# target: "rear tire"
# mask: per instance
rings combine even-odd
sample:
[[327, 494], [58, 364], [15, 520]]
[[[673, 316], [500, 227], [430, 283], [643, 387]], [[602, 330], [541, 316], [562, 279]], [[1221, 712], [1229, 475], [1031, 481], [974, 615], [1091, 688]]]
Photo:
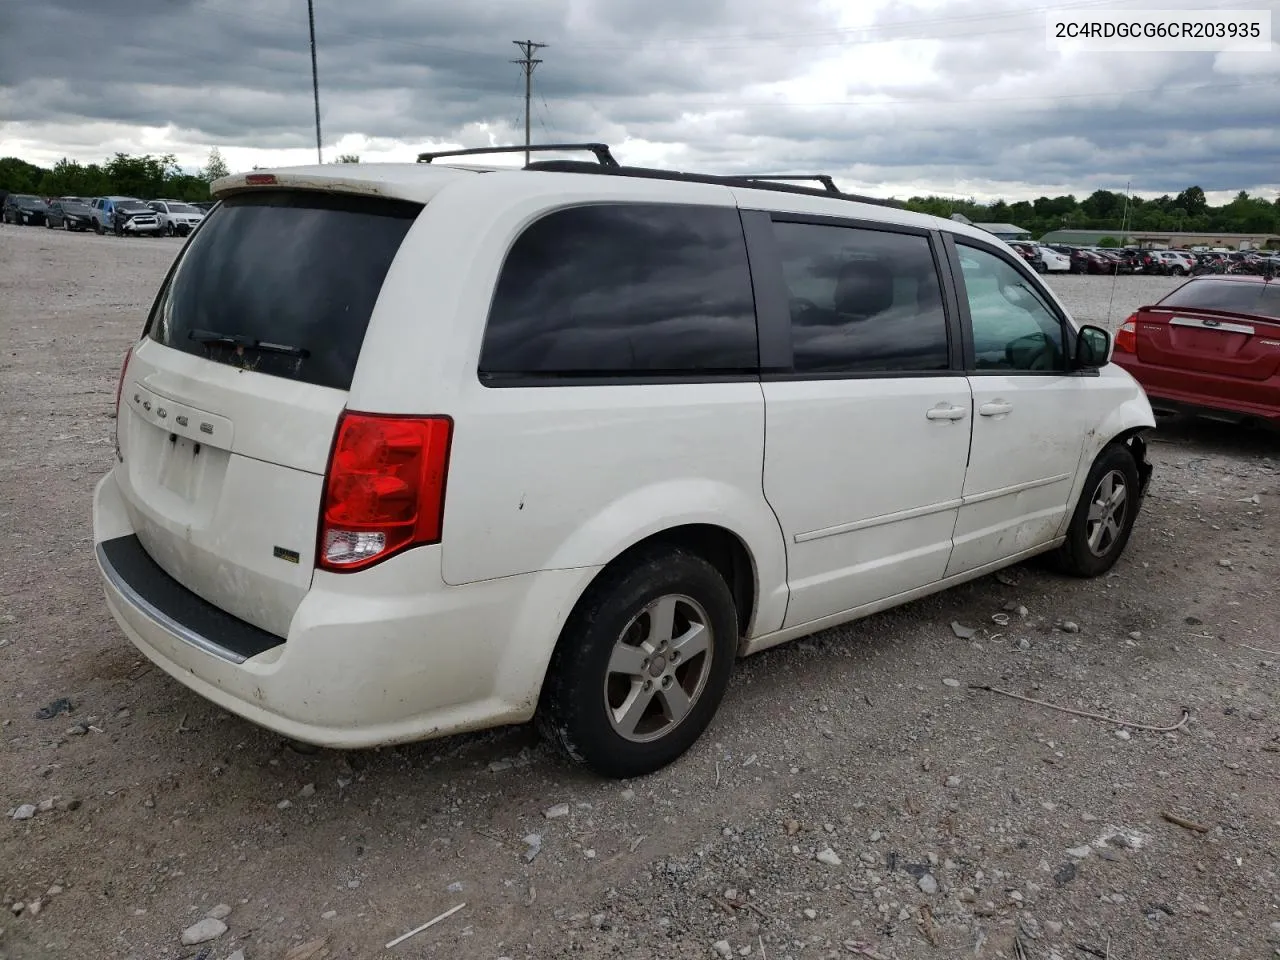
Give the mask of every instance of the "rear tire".
[[731, 591], [718, 571], [702, 557], [683, 549], [656, 545], [643, 548], [595, 581], [571, 613], [551, 660], [536, 718], [541, 734], [570, 759], [605, 777], [625, 779], [658, 771], [686, 752], [707, 728], [727, 689], [737, 653], [738, 619]]
[[1124, 551], [1133, 528], [1140, 504], [1140, 479], [1134, 458], [1127, 448], [1118, 444], [1110, 444], [1096, 459], [1086, 479], [1081, 496], [1070, 522], [1065, 543], [1049, 556], [1052, 565], [1063, 574], [1085, 578], [1097, 577], [1110, 570]]

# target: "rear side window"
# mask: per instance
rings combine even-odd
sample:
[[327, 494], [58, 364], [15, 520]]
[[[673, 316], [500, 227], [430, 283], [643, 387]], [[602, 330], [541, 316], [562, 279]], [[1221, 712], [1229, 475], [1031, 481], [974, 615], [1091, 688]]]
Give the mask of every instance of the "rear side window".
[[490, 310], [478, 370], [484, 382], [525, 377], [591, 377], [722, 374], [756, 371], [758, 356], [754, 303], [744, 237], [737, 209], [664, 204], [597, 204], [556, 211], [535, 222], [516, 240], [503, 265]]
[[1210, 279], [1194, 280], [1175, 290], [1159, 302], [1158, 306], [1211, 309], [1280, 319], [1280, 286], [1275, 282], [1259, 282]]
[[949, 367], [947, 324], [938, 274], [928, 239], [920, 235], [821, 224], [776, 222], [774, 228], [790, 300], [794, 370], [798, 373], [862, 373], [873, 374], [944, 371]]
[[232, 196], [223, 201], [194, 234], [158, 299], [148, 326], [151, 338], [170, 347], [222, 363], [330, 388], [349, 389], [371, 314], [387, 272], [404, 237], [422, 207], [408, 202], [312, 192], [273, 191]]

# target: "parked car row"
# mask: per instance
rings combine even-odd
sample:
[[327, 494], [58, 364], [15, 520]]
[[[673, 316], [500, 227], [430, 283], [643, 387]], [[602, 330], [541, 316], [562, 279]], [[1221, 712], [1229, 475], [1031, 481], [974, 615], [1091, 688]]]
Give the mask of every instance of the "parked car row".
[[1215, 252], [1196, 254], [1197, 263], [1192, 272], [1194, 275], [1213, 274], [1237, 274], [1263, 276], [1269, 278], [1280, 276], [1280, 254], [1267, 254], [1254, 251], [1246, 252]]
[[1280, 256], [1252, 251], [1195, 253], [1182, 250], [1161, 250], [1130, 248], [1110, 248], [1056, 244], [1048, 246], [1021, 241], [1010, 244], [1040, 271], [1045, 272], [1026, 251], [1033, 248], [1047, 249], [1069, 259], [1069, 272], [1079, 274], [1140, 274], [1170, 276], [1187, 276], [1208, 273], [1230, 274], [1235, 273], [1271, 276], [1280, 275]]
[[1070, 272], [1072, 264], [1069, 256], [1059, 251], [1055, 247], [1031, 241], [1011, 241], [1010, 245], [1031, 267], [1041, 273], [1056, 272]]
[[192, 203], [163, 199], [147, 201], [127, 196], [108, 196], [93, 198], [69, 196], [47, 198], [26, 194], [8, 194], [0, 207], [0, 223], [77, 231], [93, 230], [100, 235], [111, 231], [116, 235], [186, 236], [200, 223], [212, 203]]

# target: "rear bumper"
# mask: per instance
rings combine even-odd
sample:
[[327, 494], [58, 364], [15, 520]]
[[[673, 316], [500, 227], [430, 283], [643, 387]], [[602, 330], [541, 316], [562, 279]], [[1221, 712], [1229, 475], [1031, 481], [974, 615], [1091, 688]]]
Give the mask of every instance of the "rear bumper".
[[1165, 414], [1183, 414], [1235, 422], [1254, 422], [1280, 429], [1280, 405], [1250, 403], [1195, 389], [1181, 389], [1168, 381], [1181, 378], [1194, 377], [1202, 381], [1222, 384], [1225, 389], [1238, 382], [1229, 378], [1178, 370], [1146, 364], [1133, 355], [1115, 353], [1112, 360], [1133, 376], [1143, 388], [1154, 411]]
[[358, 574], [338, 575], [318, 571], [283, 640], [243, 622], [185, 590], [151, 562], [133, 536], [113, 473], [98, 483], [94, 502], [95, 553], [109, 610], [129, 640], [153, 663], [200, 695], [247, 720], [291, 738], [328, 747], [357, 748], [400, 743], [528, 720], [536, 707], [545, 668], [566, 616], [595, 569], [542, 572], [452, 588], [440, 579], [440, 547], [417, 548]]

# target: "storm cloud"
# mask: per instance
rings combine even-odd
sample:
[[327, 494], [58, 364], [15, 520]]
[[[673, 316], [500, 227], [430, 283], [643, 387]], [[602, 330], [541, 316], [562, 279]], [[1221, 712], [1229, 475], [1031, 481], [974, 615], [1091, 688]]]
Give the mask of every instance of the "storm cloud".
[[[1280, 182], [1280, 53], [1234, 54], [1064, 54], [1049, 49], [1044, 35], [1047, 7], [992, 0], [845, 0], [497, 0], [487, 3], [315, 0], [325, 155], [356, 151], [366, 159], [408, 159], [431, 146], [479, 146], [523, 140], [523, 83], [513, 38], [549, 43], [535, 74], [534, 139], [605, 140], [621, 161], [720, 172], [831, 172], [847, 188], [883, 196], [930, 192], [1006, 198], [1132, 187], [1146, 193], [1175, 192], [1195, 182], [1209, 192], [1274, 192]], [[217, 144], [235, 167], [315, 159], [306, 0], [26, 0], [0, 3], [0, 152], [47, 164], [62, 156], [97, 161], [114, 150], [173, 153], [194, 167]], [[1280, 24], [1280, 1], [1125, 0], [1124, 9], [1269, 9]], [[1053, 6], [1069, 12], [1116, 8], [1095, 0], [1066, 0]]]

